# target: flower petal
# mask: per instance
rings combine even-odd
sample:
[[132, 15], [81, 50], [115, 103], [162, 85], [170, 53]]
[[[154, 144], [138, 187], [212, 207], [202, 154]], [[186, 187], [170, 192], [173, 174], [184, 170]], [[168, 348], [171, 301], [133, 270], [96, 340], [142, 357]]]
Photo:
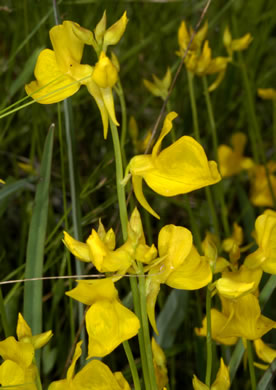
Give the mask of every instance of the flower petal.
[[78, 285], [73, 289], [65, 293], [72, 298], [77, 300], [87, 305], [91, 305], [97, 301], [106, 300], [112, 301], [118, 297], [118, 293], [115, 287], [114, 283], [111, 278], [104, 278], [106, 279], [94, 280], [82, 280], [78, 281]]
[[39, 54], [34, 73], [37, 81], [33, 81], [25, 86], [26, 93], [42, 104], [49, 104], [61, 101], [77, 92], [80, 87], [80, 83], [75, 81], [75, 80], [61, 71], [58, 67], [54, 51], [46, 49]]
[[112, 352], [122, 342], [131, 338], [137, 334], [140, 327], [139, 321], [135, 314], [121, 304], [116, 300], [110, 302], [105, 300], [94, 303], [86, 313], [86, 326], [89, 337], [88, 354], [88, 358], [93, 357], [102, 357]]

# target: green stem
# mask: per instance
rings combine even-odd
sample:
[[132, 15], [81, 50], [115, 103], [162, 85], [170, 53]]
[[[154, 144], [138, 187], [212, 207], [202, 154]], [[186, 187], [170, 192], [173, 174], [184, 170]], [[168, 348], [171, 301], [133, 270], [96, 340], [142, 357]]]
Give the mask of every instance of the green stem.
[[193, 239], [196, 246], [201, 255], [202, 255], [201, 240], [200, 233], [195, 219], [194, 214], [191, 207], [189, 198], [187, 194], [184, 195], [185, 206], [189, 216], [191, 225], [191, 229], [193, 234]]
[[123, 89], [120, 80], [118, 80], [118, 86], [116, 90], [120, 101], [121, 110], [122, 116], [121, 133], [121, 137], [120, 141], [122, 158], [123, 162], [123, 166], [125, 169], [126, 165], [126, 161], [125, 148], [124, 149], [126, 139], [127, 127], [127, 117], [126, 104]]
[[211, 291], [208, 284], [206, 298], [206, 309], [207, 329], [206, 339], [207, 355], [207, 361], [206, 370], [205, 383], [209, 388], [211, 384], [212, 364], [212, 341], [211, 320]]
[[196, 103], [194, 88], [193, 78], [193, 74], [189, 71], [187, 70], [188, 85], [190, 100], [192, 112], [193, 123], [193, 127], [195, 139], [199, 142], [200, 142], [200, 134], [199, 130], [198, 117]]
[[[115, 124], [110, 120], [110, 125], [113, 142], [114, 151], [116, 167], [116, 176], [117, 192], [119, 207], [120, 218], [122, 230], [123, 238], [125, 242], [127, 239], [127, 231], [128, 219], [126, 201], [125, 192], [125, 188], [122, 184], [123, 174], [123, 167], [122, 160], [120, 143], [117, 128]], [[139, 343], [145, 384], [147, 390], [150, 390], [149, 385], [149, 376], [145, 350], [144, 334], [142, 327], [139, 331], [138, 336]], [[130, 278], [131, 287], [133, 296], [134, 310], [140, 321], [142, 324], [142, 322], [139, 293], [137, 284], [137, 280], [134, 278]], [[133, 377], [133, 382], [135, 379]]]
[[119, 207], [120, 218], [123, 237], [124, 241], [126, 241], [128, 233], [127, 232], [128, 217], [127, 210], [125, 192], [125, 188], [122, 183], [123, 177], [123, 167], [121, 150], [119, 138], [117, 128], [115, 124], [110, 120], [110, 125], [113, 142], [116, 166], [116, 178], [117, 192]]
[[138, 373], [136, 366], [131, 349], [130, 348], [128, 341], [124, 341], [123, 344], [124, 349], [127, 357], [132, 375], [135, 390], [141, 390], [141, 388]]
[[[187, 70], [188, 85], [190, 100], [192, 112], [193, 122], [193, 126], [195, 138], [201, 144], [200, 135], [198, 118], [198, 114], [196, 102], [194, 89], [193, 74]], [[217, 216], [215, 209], [214, 203], [212, 198], [211, 191], [209, 187], [205, 187], [205, 191], [206, 197], [211, 214], [215, 232], [218, 237], [220, 236], [219, 224]]]
[[[202, 78], [204, 94], [206, 103], [207, 109], [210, 125], [214, 152], [215, 156], [215, 159], [218, 163], [218, 148], [217, 131], [215, 122], [214, 118], [213, 109], [208, 88], [207, 78], [204, 75]], [[220, 204], [222, 220], [224, 231], [227, 237], [231, 236], [230, 235], [230, 229], [228, 221], [228, 211], [225, 202], [223, 189], [221, 181], [213, 187], [217, 198]]]
[[138, 263], [139, 273], [140, 276], [139, 279], [140, 305], [141, 309], [141, 318], [142, 322], [141, 325], [143, 329], [144, 341], [145, 350], [146, 354], [147, 364], [149, 374], [150, 388], [152, 390], [157, 390], [157, 386], [154, 368], [150, 337], [148, 319], [147, 315], [146, 296], [146, 288], [144, 272], [142, 263]]
[[247, 340], [247, 347], [248, 363], [250, 376], [251, 384], [251, 388], [252, 390], [256, 390], [256, 379], [254, 366], [253, 355], [252, 342], [249, 340]]

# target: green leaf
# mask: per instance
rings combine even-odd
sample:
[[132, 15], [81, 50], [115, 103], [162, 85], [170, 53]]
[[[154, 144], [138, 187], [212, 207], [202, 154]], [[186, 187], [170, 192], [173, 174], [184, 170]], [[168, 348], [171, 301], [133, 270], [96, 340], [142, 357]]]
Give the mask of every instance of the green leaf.
[[[25, 273], [25, 278], [42, 277], [43, 273], [44, 248], [47, 224], [49, 196], [49, 190], [51, 169], [53, 145], [54, 125], [51, 126], [45, 142], [42, 158], [40, 177], [41, 177], [36, 189], [35, 199], [33, 211], [30, 224], [28, 240]], [[24, 289], [24, 317], [32, 330], [33, 334], [37, 334], [42, 332], [42, 281], [35, 281], [25, 282]]]
[[262, 377], [258, 383], [257, 388], [257, 390], [264, 390], [269, 389], [274, 387], [270, 387], [270, 383], [271, 384], [274, 377], [275, 377], [276, 365], [276, 358], [271, 364]]
[[189, 292], [184, 290], [180, 290], [174, 289], [170, 294], [165, 304], [163, 309], [159, 315], [157, 319], [157, 327], [159, 334], [156, 338], [157, 343], [164, 349], [170, 348], [174, 345], [174, 341], [179, 327], [182, 324], [187, 311]]

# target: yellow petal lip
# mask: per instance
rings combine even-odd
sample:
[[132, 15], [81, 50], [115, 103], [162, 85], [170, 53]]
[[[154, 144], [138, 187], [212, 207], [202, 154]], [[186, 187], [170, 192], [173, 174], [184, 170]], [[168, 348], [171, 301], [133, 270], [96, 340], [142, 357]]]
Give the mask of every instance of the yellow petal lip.
[[114, 283], [111, 278], [104, 278], [106, 279], [94, 280], [82, 280], [78, 281], [78, 285], [71, 290], [65, 293], [72, 298], [77, 300], [87, 305], [91, 305], [98, 301], [106, 300], [111, 301], [118, 298], [118, 293], [115, 287]]
[[103, 357], [110, 353], [120, 344], [124, 341], [133, 337], [137, 334], [140, 327], [139, 321], [135, 314], [133, 313], [116, 300], [110, 302], [106, 300], [103, 300], [92, 305], [87, 312], [86, 317], [86, 326], [89, 337], [88, 354], [88, 358], [93, 357]]
[[66, 98], [71, 96], [79, 90], [80, 84], [69, 76], [61, 72], [57, 64], [54, 51], [45, 48], [39, 55], [34, 72], [37, 80], [25, 85], [26, 93], [41, 104], [49, 104], [58, 102], [63, 100]]
[[86, 262], [91, 262], [92, 260], [91, 253], [90, 253], [88, 245], [79, 241], [75, 239], [71, 236], [65, 231], [64, 232], [64, 237], [63, 241], [66, 246], [71, 253], [79, 259]]

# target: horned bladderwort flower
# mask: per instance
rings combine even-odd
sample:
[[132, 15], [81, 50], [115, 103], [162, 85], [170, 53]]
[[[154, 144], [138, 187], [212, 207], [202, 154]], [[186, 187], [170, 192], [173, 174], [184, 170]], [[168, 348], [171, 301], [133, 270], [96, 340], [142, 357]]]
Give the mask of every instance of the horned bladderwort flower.
[[[275, 175], [276, 171], [276, 162], [271, 160], [267, 162], [266, 167], [263, 165], [255, 165], [250, 172], [250, 200], [254, 206], [263, 207], [273, 207], [274, 203], [271, 191], [271, 189], [275, 195], [276, 193], [276, 179]], [[268, 182], [267, 171], [269, 176], [270, 186]]]
[[130, 161], [126, 170], [126, 176], [131, 172], [134, 192], [137, 199], [142, 206], [150, 213], [158, 219], [159, 216], [151, 207], [144, 196], [142, 188], [143, 178], [149, 187], [158, 194], [169, 197], [190, 192], [197, 189], [216, 183], [222, 179], [218, 171], [216, 162], [212, 161], [208, 161], [204, 150], [200, 144], [190, 136], [183, 136], [164, 150], [160, 151], [162, 142], [164, 138], [172, 129], [172, 122], [178, 115], [174, 112], [170, 112], [165, 118], [163, 127], [161, 133], [152, 150], [152, 154], [135, 156]]
[[[83, 28], [71, 21], [64, 21], [62, 25], [57, 25], [50, 30], [50, 39], [54, 50], [45, 49], [40, 54], [37, 61], [34, 72], [36, 80], [25, 86], [26, 93], [41, 104], [49, 104], [59, 102], [71, 96], [78, 91], [81, 85], [86, 85], [90, 94], [93, 96], [100, 111], [104, 130], [104, 138], [107, 137], [109, 117], [118, 126], [118, 122], [115, 114], [112, 88], [118, 80], [118, 63], [109, 59], [105, 53], [108, 46], [116, 44], [121, 38], [125, 30], [126, 26], [128, 20], [125, 13], [116, 23], [106, 30], [105, 12], [103, 17], [96, 27], [94, 32]], [[82, 55], [85, 44], [91, 45], [96, 51], [98, 56], [98, 61], [94, 67], [87, 65], [81, 64]]]
[[130, 390], [130, 387], [126, 380], [123, 376], [121, 372], [116, 372], [113, 374], [107, 365], [98, 360], [93, 360], [87, 363], [79, 372], [75, 374], [75, 368], [77, 361], [82, 354], [81, 347], [82, 341], [77, 343], [71, 364], [67, 371], [66, 379], [64, 379], [52, 382], [48, 388], [48, 390], [99, 390], [97, 389], [106, 390]]
[[66, 232], [64, 232], [64, 243], [71, 252], [74, 255], [80, 260], [86, 262], [92, 262], [93, 264], [99, 272], [116, 272], [121, 276], [125, 274], [134, 264], [135, 260], [148, 264], [152, 262], [157, 257], [157, 251], [154, 245], [148, 246], [145, 241], [141, 219], [137, 208], [135, 208], [131, 215], [128, 225], [128, 238], [126, 242], [115, 250], [116, 242], [115, 243], [116, 238], [113, 229], [106, 231], [100, 220], [98, 231], [93, 229], [85, 244], [76, 240]]
[[255, 224], [255, 237], [258, 248], [257, 250], [247, 256], [244, 263], [249, 269], [254, 270], [260, 268], [264, 271], [271, 274], [276, 274], [276, 212], [272, 210], [267, 210], [261, 215], [257, 217]]
[[149, 271], [146, 280], [147, 302], [147, 310], [149, 319], [155, 332], [158, 333], [155, 320], [155, 305], [158, 294], [160, 290], [160, 285], [164, 283], [173, 288], [189, 290], [194, 290], [199, 289], [205, 286], [211, 281], [212, 277], [211, 267], [205, 257], [200, 256], [193, 244], [193, 240], [191, 232], [184, 227], [172, 225], [166, 225], [160, 231], [158, 237], [158, 248], [159, 258], [153, 264], [148, 266]]
[[245, 134], [239, 132], [232, 134], [231, 141], [233, 148], [223, 144], [218, 147], [218, 159], [220, 170], [222, 177], [229, 177], [235, 175], [239, 173], [243, 170], [248, 170], [253, 168], [254, 164], [253, 159], [249, 158], [243, 156], [244, 150], [246, 143], [247, 138]]
[[93, 357], [103, 357], [110, 353], [120, 344], [124, 341], [133, 337], [137, 334], [140, 327], [140, 322], [135, 314], [120, 303], [118, 296], [118, 292], [111, 278], [96, 280], [79, 280], [77, 287], [70, 291], [66, 292], [67, 295], [85, 304], [90, 306], [85, 315], [86, 327], [89, 339], [88, 350], [88, 358]]
[[38, 349], [44, 346], [49, 341], [52, 336], [52, 331], [49, 331], [33, 336], [30, 328], [20, 313], [19, 312], [16, 330], [18, 341], [12, 336], [11, 336], [0, 342], [0, 354], [4, 361], [0, 367], [0, 384], [5, 387], [18, 388], [25, 390], [37, 390], [36, 379], [38, 372], [36, 365], [34, 363], [34, 359], [35, 349]]
[[164, 100], [167, 98], [169, 89], [171, 84], [171, 71], [169, 67], [163, 79], [159, 79], [158, 77], [153, 74], [152, 76], [153, 78], [153, 82], [151, 82], [143, 78], [143, 82], [146, 88], [155, 96], [160, 97]]

